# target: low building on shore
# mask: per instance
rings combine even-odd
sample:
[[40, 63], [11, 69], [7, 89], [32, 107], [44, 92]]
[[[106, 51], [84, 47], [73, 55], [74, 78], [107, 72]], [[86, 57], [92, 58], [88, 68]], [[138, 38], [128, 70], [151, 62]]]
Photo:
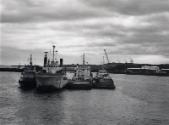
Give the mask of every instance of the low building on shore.
[[169, 69], [160, 69], [159, 66], [152, 66], [144, 65], [146, 66], [142, 66], [141, 68], [127, 68], [126, 73], [129, 74], [133, 74], [148, 75], [169, 75]]

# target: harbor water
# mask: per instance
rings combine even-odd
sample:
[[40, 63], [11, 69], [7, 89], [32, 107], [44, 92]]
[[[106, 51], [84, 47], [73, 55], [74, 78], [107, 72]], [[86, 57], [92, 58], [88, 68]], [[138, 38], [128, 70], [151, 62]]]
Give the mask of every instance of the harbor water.
[[88, 90], [66, 90], [53, 93], [38, 93], [34, 90], [25, 91], [20, 89], [18, 82], [21, 73], [7, 72], [0, 72], [0, 125], [169, 125], [169, 77], [149, 76], [134, 75], [112, 74], [111, 75], [114, 80], [116, 86], [115, 90], [96, 89]]

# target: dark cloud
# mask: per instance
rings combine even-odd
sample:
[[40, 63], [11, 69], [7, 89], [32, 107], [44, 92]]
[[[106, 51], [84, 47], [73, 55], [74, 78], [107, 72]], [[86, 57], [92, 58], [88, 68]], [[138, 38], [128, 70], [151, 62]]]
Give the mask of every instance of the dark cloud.
[[[11, 1], [7, 0], [8, 1], [4, 1], [3, 4], [4, 8], [2, 12], [2, 18], [1, 22], [11, 23], [15, 23], [34, 22], [43, 22], [65, 20], [73, 20], [86, 18], [102, 16], [104, 12], [99, 12], [93, 8], [88, 7], [79, 1], [75, 0], [72, 1], [72, 3], [67, 0], [67, 2], [62, 2], [62, 0], [54, 1], [46, 2], [43, 0], [41, 0], [37, 3], [36, 1], [24, 0], [25, 1], [19, 0], [15, 0]], [[105, 14], [103, 15], [107, 15], [109, 14]], [[58, 6], [57, 4], [58, 2]]]
[[90, 5], [96, 7], [101, 8], [123, 14], [132, 15], [140, 15], [156, 13], [166, 12], [169, 11], [169, 0], [162, 0], [164, 1], [158, 0], [85, 0], [83, 1]]

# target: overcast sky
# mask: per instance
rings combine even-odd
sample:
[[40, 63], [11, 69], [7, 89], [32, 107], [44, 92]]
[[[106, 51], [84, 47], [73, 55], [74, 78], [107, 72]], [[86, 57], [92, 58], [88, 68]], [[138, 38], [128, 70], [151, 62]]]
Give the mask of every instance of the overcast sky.
[[82, 54], [86, 52], [86, 60], [90, 63], [100, 64], [104, 55], [104, 49], [106, 49], [111, 62], [129, 62], [132, 58], [135, 63], [149, 63], [154, 64], [165, 63], [169, 63], [169, 0], [2, 0], [0, 5], [1, 17], [1, 26], [0, 47], [1, 57], [0, 64], [26, 64], [30, 54], [33, 54], [33, 61], [37, 64], [43, 64], [43, 59], [44, 51], [49, 51], [54, 43], [58, 52], [59, 56], [64, 58], [64, 63], [82, 63]]

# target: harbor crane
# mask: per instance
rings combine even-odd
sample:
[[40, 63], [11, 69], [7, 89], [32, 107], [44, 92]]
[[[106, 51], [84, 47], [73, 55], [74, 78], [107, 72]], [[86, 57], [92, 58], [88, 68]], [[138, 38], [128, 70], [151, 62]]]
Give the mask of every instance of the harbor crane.
[[104, 49], [105, 55], [108, 63], [110, 63], [107, 52], [106, 53], [106, 49]]

